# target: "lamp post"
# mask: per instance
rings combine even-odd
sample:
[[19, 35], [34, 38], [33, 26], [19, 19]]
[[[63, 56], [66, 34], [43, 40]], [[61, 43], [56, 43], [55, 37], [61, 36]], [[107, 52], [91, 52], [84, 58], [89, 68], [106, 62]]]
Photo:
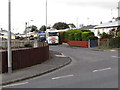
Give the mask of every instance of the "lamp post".
[[12, 71], [12, 55], [11, 42], [11, 0], [9, 0], [8, 3], [8, 73], [11, 73]]
[[27, 28], [28, 26], [29, 28], [29, 22], [34, 20], [30, 20], [27, 22], [28, 24]]
[[29, 28], [29, 22], [34, 20], [30, 20], [27, 22], [25, 22], [25, 33], [27, 37], [27, 31], [30, 31], [28, 30]]

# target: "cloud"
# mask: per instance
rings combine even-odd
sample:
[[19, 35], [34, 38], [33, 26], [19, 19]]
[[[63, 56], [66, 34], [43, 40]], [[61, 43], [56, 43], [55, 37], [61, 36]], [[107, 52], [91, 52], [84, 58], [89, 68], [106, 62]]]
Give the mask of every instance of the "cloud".
[[100, 8], [109, 9], [116, 8], [118, 5], [118, 0], [83, 0], [85, 1], [77, 0], [72, 0], [74, 1], [67, 0], [66, 3], [67, 5], [74, 6], [87, 7], [96, 7]]

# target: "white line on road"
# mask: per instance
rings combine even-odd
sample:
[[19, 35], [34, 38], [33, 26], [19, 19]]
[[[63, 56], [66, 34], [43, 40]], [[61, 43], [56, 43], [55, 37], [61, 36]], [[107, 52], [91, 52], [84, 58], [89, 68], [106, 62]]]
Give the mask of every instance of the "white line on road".
[[111, 69], [112, 68], [105, 68], [105, 69], [93, 70], [93, 72], [103, 71]]
[[120, 57], [116, 56], [111, 56], [114, 58], [120, 58]]
[[61, 55], [56, 55], [54, 56], [61, 57], [66, 57], [62, 52]]
[[109, 51], [113, 51], [113, 52], [117, 50], [111, 50]]
[[2, 86], [3, 88], [8, 87], [16, 86], [26, 84], [29, 82], [25, 82], [23, 83], [19, 83], [13, 84]]
[[68, 77], [75, 76], [73, 75], [65, 75], [67, 76], [63, 76], [51, 78], [54, 80], [54, 79], [58, 79]]

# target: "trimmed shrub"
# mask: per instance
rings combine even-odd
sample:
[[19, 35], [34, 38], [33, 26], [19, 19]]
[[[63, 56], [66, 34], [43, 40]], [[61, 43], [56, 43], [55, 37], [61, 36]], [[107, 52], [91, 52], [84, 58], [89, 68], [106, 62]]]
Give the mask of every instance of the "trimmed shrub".
[[32, 47], [32, 45], [28, 43], [23, 46], [25, 47]]
[[89, 32], [82, 32], [82, 41], [88, 41], [89, 37], [88, 39], [89, 35]]
[[19, 40], [24, 40], [25, 38], [24, 37], [20, 37]]
[[98, 37], [94, 36], [90, 36], [89, 39], [92, 40], [98, 40]]
[[15, 36], [15, 39], [20, 39], [20, 37], [19, 36]]
[[114, 36], [109, 34], [108, 34], [104, 32], [100, 35], [102, 39], [103, 38], [112, 38]]
[[90, 32], [92, 31], [85, 29], [80, 30], [83, 32]]
[[69, 40], [80, 41], [88, 41], [90, 36], [94, 36], [94, 33], [89, 30], [85, 30], [75, 29], [76, 30], [71, 30], [64, 32], [63, 32], [62, 36], [63, 34], [63, 38], [65, 38]]
[[116, 37], [116, 38], [111, 39], [109, 44], [111, 48], [120, 48], [120, 37]]
[[77, 32], [79, 33], [75, 33], [74, 36], [76, 41], [81, 41], [82, 39], [81, 34], [82, 36], [82, 32]]
[[70, 33], [69, 35], [68, 33], [68, 39], [70, 40], [74, 40], [74, 33]]
[[118, 32], [117, 33], [117, 37], [120, 37], [120, 31]]
[[37, 41], [39, 39], [37, 35], [35, 38]]

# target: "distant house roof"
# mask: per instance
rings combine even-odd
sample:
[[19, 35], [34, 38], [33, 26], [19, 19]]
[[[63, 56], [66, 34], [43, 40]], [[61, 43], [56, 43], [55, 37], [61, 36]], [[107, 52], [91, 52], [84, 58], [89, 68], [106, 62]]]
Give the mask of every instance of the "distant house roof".
[[[7, 34], [9, 32], [6, 30], [0, 30], [0, 33], [3, 34]], [[12, 36], [13, 35], [15, 34], [11, 32]]]
[[96, 26], [98, 25], [87, 25], [89, 26], [84, 26], [79, 29], [92, 29]]
[[94, 27], [95, 29], [100, 28], [105, 28], [116, 27], [120, 26], [120, 19], [119, 21], [115, 21], [102, 24], [99, 25]]
[[0, 32], [9, 32], [6, 30], [0, 30]]

